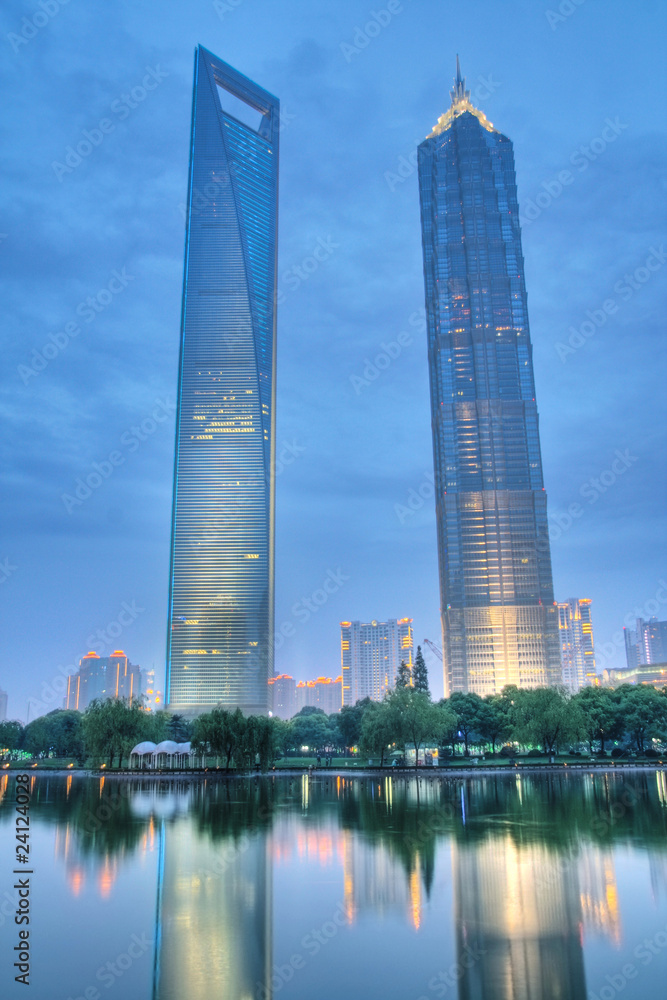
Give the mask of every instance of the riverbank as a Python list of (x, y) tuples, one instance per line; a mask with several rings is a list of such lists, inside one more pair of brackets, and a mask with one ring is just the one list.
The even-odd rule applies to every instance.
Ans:
[(192, 781), (254, 779), (283, 777), (291, 779), (307, 776), (312, 779), (335, 778), (374, 778), (391, 776), (405, 779), (417, 777), (431, 781), (475, 777), (502, 775), (515, 777), (520, 774), (612, 773), (625, 772), (667, 772), (667, 761), (619, 763), (609, 761), (598, 763), (562, 763), (546, 764), (522, 763), (492, 766), (454, 765), (443, 767), (362, 767), (353, 768), (319, 767), (279, 768), (266, 771), (226, 771), (222, 768), (194, 769), (96, 769), (87, 768), (69, 769), (43, 767), (38, 769), (17, 767), (10, 770), (53, 776), (78, 776), (111, 779), (147, 779), (163, 781), (188, 779)]

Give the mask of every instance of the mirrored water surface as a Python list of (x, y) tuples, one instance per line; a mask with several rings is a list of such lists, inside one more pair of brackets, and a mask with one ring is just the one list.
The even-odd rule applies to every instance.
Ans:
[(664, 771), (634, 772), (434, 776), (222, 778), (139, 778), (36, 775), (31, 781), (30, 992), (14, 981), (15, 914), (15, 774), (0, 778), (0, 928), (1, 996), (43, 1000), (121, 1000), (360, 1000), (374, 997), (401, 1000), (581, 1000), (651, 1000), (667, 996), (667, 781)]

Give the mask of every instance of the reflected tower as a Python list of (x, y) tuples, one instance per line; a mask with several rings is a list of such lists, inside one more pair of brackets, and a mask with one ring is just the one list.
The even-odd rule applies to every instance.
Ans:
[(563, 862), (560, 856), (538, 843), (517, 844), (507, 835), (468, 845), (452, 844), (458, 962), (464, 971), (459, 984), (459, 1000), (579, 1000), (587, 997), (582, 942), (582, 921), (577, 866)]
[(512, 143), (472, 105), (457, 61), (457, 73), (450, 106), (418, 150), (434, 458), (445, 694), (462, 690), (488, 696), (509, 684), (527, 687), (560, 682), (561, 673), (531, 349)]
[(212, 835), (209, 815), (198, 830), (192, 818), (199, 811), (202, 817), (205, 797), (219, 806), (220, 800), (211, 789), (198, 788), (187, 792), (168, 789), (166, 796), (152, 795), (153, 812), (160, 816), (157, 909), (153, 977), (153, 1000), (208, 1000), (213, 997), (247, 1000), (267, 1000), (271, 997), (272, 915), (272, 867), (270, 855), (270, 838), (242, 830), (240, 837)]
[(192, 715), (219, 704), (257, 714), (268, 712), (268, 677), (273, 674), (276, 265), (279, 115), (279, 101), (200, 46), (196, 50), (186, 230), (170, 567), (167, 651), (167, 702), (173, 710)]

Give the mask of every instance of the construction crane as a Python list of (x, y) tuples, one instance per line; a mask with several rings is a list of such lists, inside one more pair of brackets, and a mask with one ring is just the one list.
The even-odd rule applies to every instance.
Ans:
[(441, 648), (433, 642), (427, 638), (425, 638), (424, 643), (438, 658), (442, 663), (443, 659), (443, 654)]

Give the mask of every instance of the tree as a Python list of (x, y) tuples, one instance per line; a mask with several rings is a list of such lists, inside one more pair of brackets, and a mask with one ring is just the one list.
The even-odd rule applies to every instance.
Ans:
[(576, 702), (568, 696), (564, 689), (553, 687), (541, 687), (522, 691), (518, 700), (518, 726), (517, 735), (521, 739), (541, 745), (544, 752), (549, 754), (557, 752), (558, 747), (570, 741), (579, 739), (585, 732), (583, 716)]
[(223, 709), (215, 708), (211, 712), (202, 714), (194, 720), (191, 744), (195, 751), (204, 754), (209, 754), (225, 758), (225, 769), (229, 771), (232, 759), (238, 754), (242, 752), (242, 742), (245, 736), (245, 725), (246, 721), (241, 710), (237, 708), (233, 713)]
[(108, 757), (109, 766), (113, 766), (114, 756), (118, 755), (118, 766), (122, 765), (123, 757), (128, 756), (132, 748), (139, 739), (145, 715), (138, 701), (127, 702), (122, 699), (110, 699), (102, 701), (96, 699), (87, 708), (83, 717), (83, 738), (87, 755), (97, 759)]
[(397, 673), (396, 680), (395, 689), (398, 690), (412, 687), (412, 674), (410, 669), (403, 660), (400, 663)]
[(491, 744), (492, 754), (496, 753), (496, 744), (509, 738), (511, 734), (511, 726), (507, 711), (507, 707), (503, 698), (497, 694), (483, 698), (477, 714), (476, 725), (476, 730), (483, 739)]
[(18, 721), (17, 720), (5, 721), (0, 723), (0, 749), (11, 752), (20, 746), (24, 730), (22, 724)]
[(178, 714), (163, 713), (167, 716), (166, 729), (166, 739), (172, 740), (178, 743), (190, 742), (193, 728), (193, 722), (182, 715)]
[(360, 739), (362, 722), (365, 711), (373, 704), (370, 698), (366, 698), (356, 702), (355, 706), (344, 705), (338, 714), (337, 725), (344, 746), (349, 748), (358, 745)]
[(392, 691), (387, 697), (391, 722), (392, 731), (401, 741), (414, 747), (415, 751), (415, 768), (418, 764), (419, 749), (428, 738), (439, 742), (443, 727), (452, 720), (447, 718), (442, 706), (433, 704), (427, 694), (406, 688)]
[(477, 730), (483, 703), (479, 695), (472, 693), (454, 692), (449, 699), (447, 704), (456, 717), (458, 731), (462, 736), (464, 744), (464, 755), (469, 756), (469, 742), (472, 732)]
[(329, 743), (330, 731), (328, 719), (325, 713), (320, 710), (303, 715), (298, 714), (291, 720), (292, 740), (293, 746), (297, 748), (305, 745), (314, 750), (320, 749)]
[(428, 671), (420, 646), (418, 645), (412, 673), (412, 678), (414, 690), (429, 694)]
[(598, 740), (600, 744), (600, 752), (604, 754), (606, 741), (616, 739), (622, 736), (623, 726), (619, 701), (612, 689), (590, 686), (582, 689), (573, 699), (581, 710), (590, 751), (593, 752), (593, 743)]
[(363, 753), (372, 756), (380, 755), (380, 766), (384, 765), (384, 757), (390, 744), (395, 741), (396, 733), (395, 716), (388, 700), (381, 703), (376, 703), (364, 713), (361, 730), (360, 743), (360, 748)]
[(664, 737), (667, 726), (667, 698), (651, 686), (642, 684), (638, 685), (623, 684), (614, 693), (620, 708), (621, 718), (624, 730), (629, 736), (640, 753), (644, 753), (646, 741), (654, 737)]
[(51, 749), (51, 736), (50, 727), (45, 716), (41, 716), (32, 720), (24, 729), (22, 735), (22, 749), (33, 756), (37, 756), (44, 753), (48, 753)]

